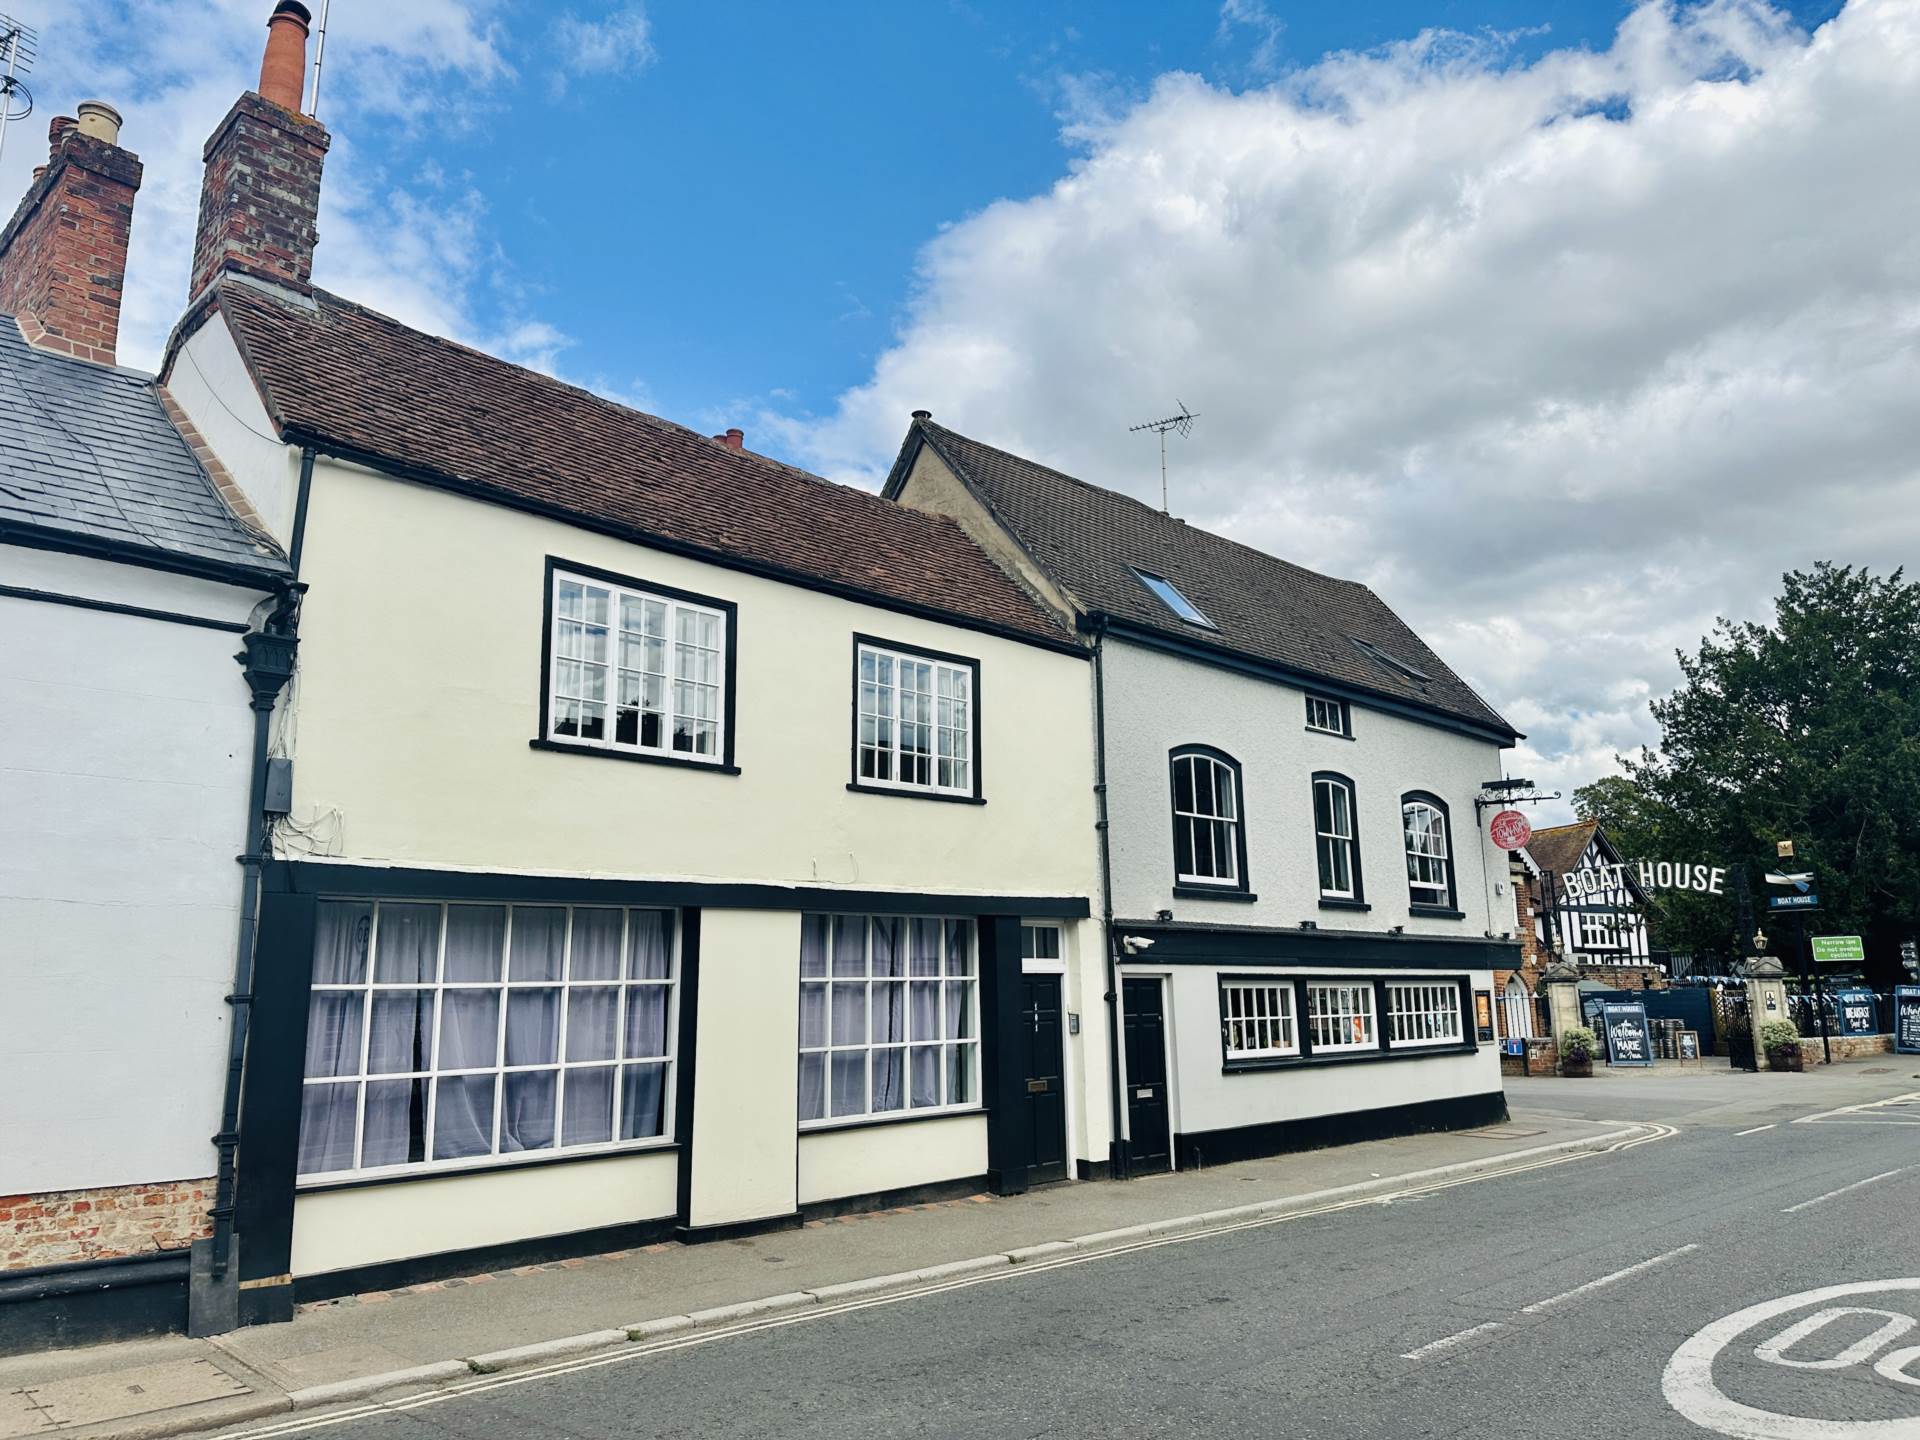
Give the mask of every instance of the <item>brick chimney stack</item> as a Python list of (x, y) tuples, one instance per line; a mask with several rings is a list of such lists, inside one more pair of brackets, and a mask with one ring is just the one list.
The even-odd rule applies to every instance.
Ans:
[(38, 169), (23, 200), (0, 234), (0, 311), (12, 313), (30, 344), (104, 364), (114, 364), (134, 201), (144, 173), (139, 158), (118, 145), (121, 116), (101, 101), (80, 104), (76, 117), (57, 117), (49, 127), (50, 153), (47, 165)]
[(258, 92), (244, 92), (210, 138), (203, 152), (205, 167), (189, 297), (197, 300), (222, 272), (238, 272), (303, 295), (310, 294), (321, 176), (330, 136), (317, 120), (300, 113), (310, 12), (296, 0), (279, 0), (270, 18)]

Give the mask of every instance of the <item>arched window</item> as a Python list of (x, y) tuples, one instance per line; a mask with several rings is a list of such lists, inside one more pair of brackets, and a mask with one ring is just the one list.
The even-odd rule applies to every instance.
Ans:
[(1170, 757), (1176, 886), (1239, 892), (1247, 890), (1245, 839), (1241, 801), (1241, 773), (1239, 763), (1223, 752), (1204, 746), (1187, 746), (1174, 750)]
[(1444, 801), (1427, 792), (1411, 792), (1403, 797), (1403, 826), (1410, 904), (1414, 909), (1455, 911), (1454, 866), (1451, 851), (1448, 813)]
[(1361, 905), (1364, 901), (1354, 784), (1347, 776), (1324, 770), (1313, 775), (1313, 803), (1320, 898), (1323, 904)]

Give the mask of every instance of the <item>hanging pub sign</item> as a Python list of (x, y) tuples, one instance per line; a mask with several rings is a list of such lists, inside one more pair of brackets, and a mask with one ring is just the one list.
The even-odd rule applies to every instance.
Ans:
[(1851, 987), (1836, 987), (1832, 992), (1836, 1028), (1841, 1035), (1870, 1035), (1878, 1033), (1875, 996), (1871, 990)]
[(1898, 986), (1894, 993), (1894, 1029), (1895, 1049), (1902, 1053), (1920, 1054), (1920, 986)]
[(1723, 893), (1727, 871), (1722, 867), (1684, 862), (1655, 862), (1639, 861), (1582, 868), (1563, 875), (1563, 883), (1569, 898), (1577, 900), (1599, 897), (1624, 887), (1626, 875), (1630, 872), (1643, 890), (1676, 890), (1718, 895)]
[(1530, 841), (1532, 833), (1530, 823), (1519, 810), (1505, 809), (1496, 814), (1490, 823), (1490, 837), (1497, 847), (1505, 851), (1514, 851), (1522, 848)]
[(1647, 1015), (1644, 1004), (1605, 1004), (1600, 1012), (1606, 1040), (1609, 1065), (1649, 1066), (1653, 1063)]

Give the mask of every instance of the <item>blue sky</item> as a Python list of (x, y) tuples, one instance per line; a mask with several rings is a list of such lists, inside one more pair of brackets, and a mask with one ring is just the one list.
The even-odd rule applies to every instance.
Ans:
[[(855, 5), (656, 0), (334, 0), (321, 116), (332, 130), (315, 279), (370, 306), (710, 432), (741, 424), (749, 444), (848, 483), (876, 485), (917, 405), (966, 432), (1157, 503), (1155, 453), (1126, 427), (1185, 400), (1203, 419), (1171, 452), (1175, 513), (1290, 560), (1370, 584), (1529, 737), (1512, 769), (1569, 791), (1659, 735), (1649, 707), (1717, 616), (1764, 619), (1783, 571), (1825, 559), (1889, 570), (1920, 552), (1920, 202), (1911, 138), (1920, 132), (1920, 5), (1913, 0), (1745, 0), (1097, 3), (1066, 0), (891, 0)], [(0, 159), (0, 196), (24, 191), (48, 116), (93, 96), (118, 104), (148, 173), (137, 207), (121, 356), (150, 367), (183, 303), (203, 140), (257, 72), (268, 0), (5, 0), (43, 30), (37, 114)]]
[[(923, 2), (852, 5), (657, 3), (646, 8), (651, 59), (622, 73), (570, 76), (563, 96), (541, 86), (543, 35), (508, 18), (498, 48), (524, 78), (467, 132), (430, 138), (401, 131), (369, 156), (401, 175), (432, 159), (482, 192), (514, 282), (537, 290), (539, 312), (574, 339), (566, 363), (577, 372), (639, 383), (668, 414), (690, 418), (724, 410), (742, 397), (778, 396), (816, 412), (866, 377), (893, 334), (913, 281), (916, 252), (942, 227), (998, 199), (1044, 192), (1071, 158), (1060, 125), (1077, 95), (1110, 105), (1141, 96), (1161, 73), (1186, 70), (1233, 88), (1261, 85), (1332, 50), (1371, 48), (1433, 28), (1511, 33), (1514, 64), (1551, 47), (1607, 44), (1626, 7), (1578, 0), (1470, 0), (1246, 6), (1238, 22), (1214, 3)], [(1826, 19), (1839, 5), (1821, 0), (1791, 7), (1804, 25)], [(351, 0), (335, 0), (336, 39), (354, 23)]]

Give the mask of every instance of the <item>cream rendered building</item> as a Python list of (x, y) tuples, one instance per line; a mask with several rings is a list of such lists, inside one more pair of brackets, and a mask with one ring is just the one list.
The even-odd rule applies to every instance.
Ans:
[(1100, 1019), (1089, 665), (1076, 641), (953, 524), (799, 472), (744, 449), (739, 432), (705, 437), (431, 336), (312, 288), (308, 272), (325, 132), (290, 106), (247, 94), (211, 141), (194, 299), (169, 348), (164, 384), (288, 552), (299, 587), (298, 670), (277, 717), (273, 748), (292, 773), (264, 878), (237, 1201), (243, 1322), (286, 1316), (294, 1299), (667, 1236), (720, 1237), (885, 1201), (1069, 1179), (1107, 1157), (1106, 1038)]

